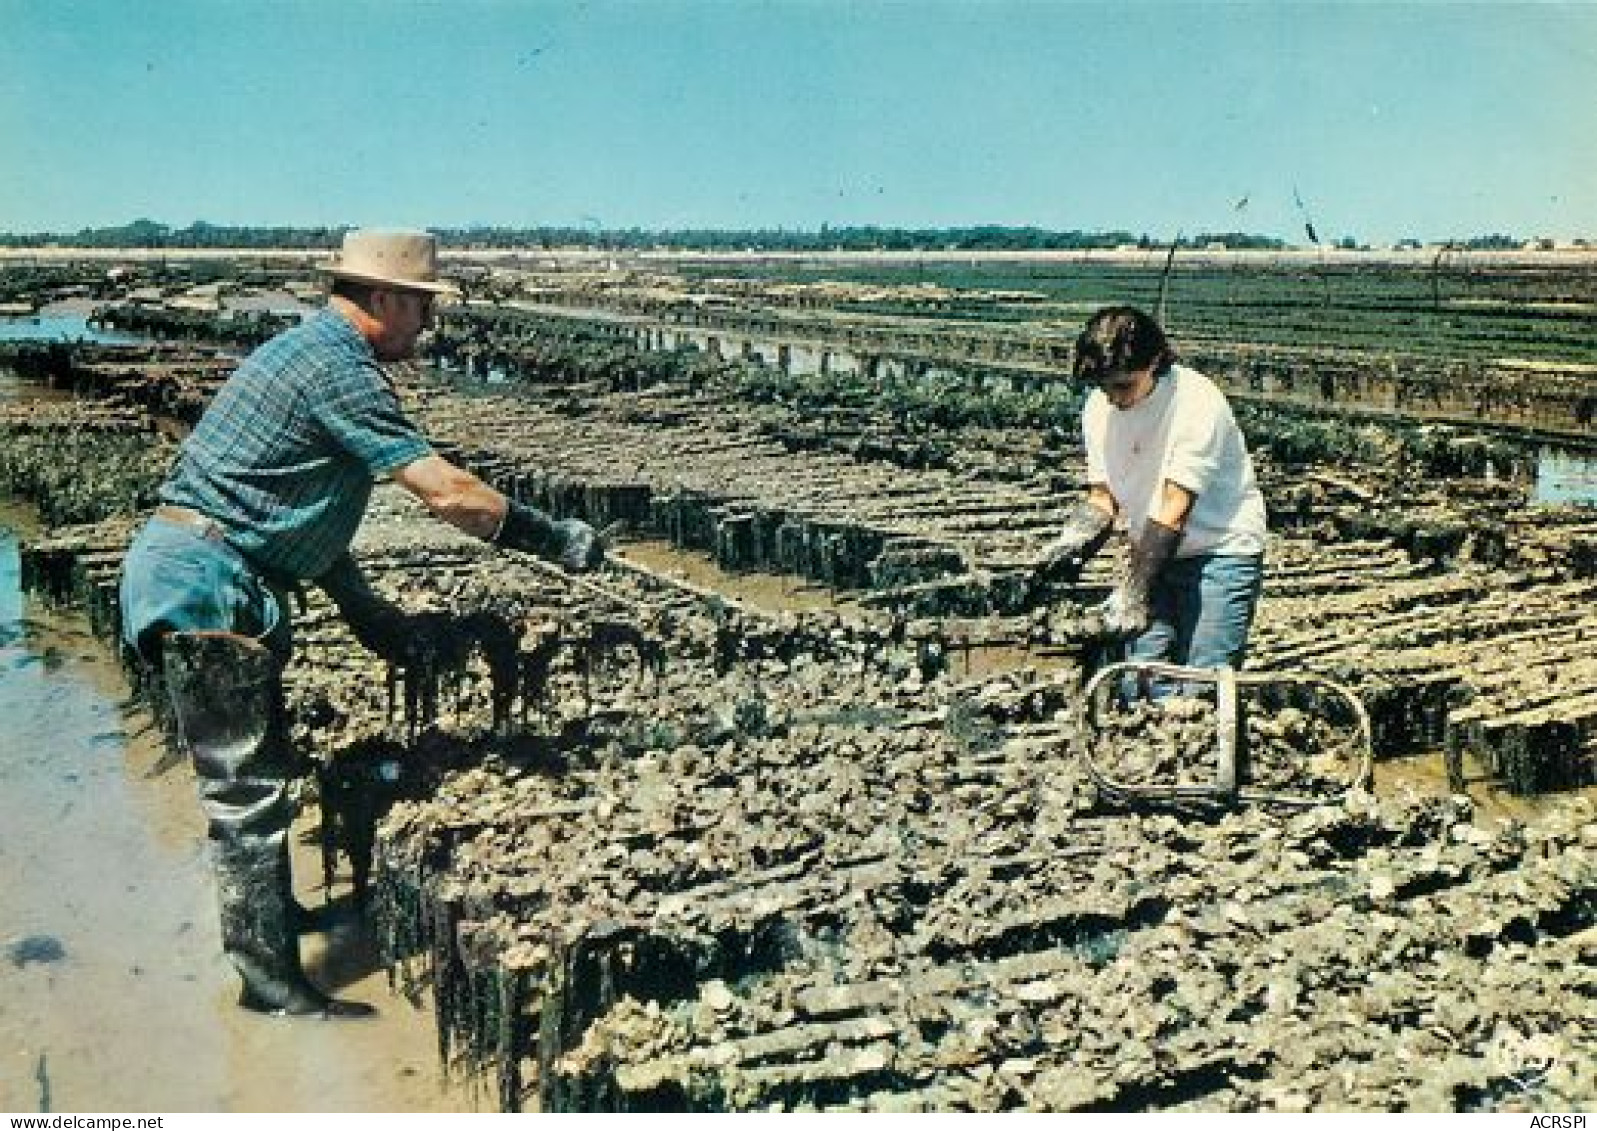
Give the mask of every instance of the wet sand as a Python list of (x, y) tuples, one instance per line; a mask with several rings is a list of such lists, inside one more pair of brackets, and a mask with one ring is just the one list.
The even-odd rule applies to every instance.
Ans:
[[(342, 994), (379, 1005), (378, 1020), (346, 1023), (264, 1017), (236, 1007), (237, 978), (221, 954), (201, 816), (185, 764), (162, 770), (160, 738), (144, 713), (124, 707), (125, 686), (104, 645), (90, 636), (82, 617), (25, 606), (18, 595), (15, 510), (0, 509), (0, 1111), (494, 1111), (488, 1090), (441, 1076), (429, 1002), (418, 1009), (388, 990), (366, 927), (346, 914), (333, 936), (306, 936), (305, 956), (312, 978)], [(319, 856), (301, 823), (296, 865), (300, 899), (311, 907), (323, 902)]]

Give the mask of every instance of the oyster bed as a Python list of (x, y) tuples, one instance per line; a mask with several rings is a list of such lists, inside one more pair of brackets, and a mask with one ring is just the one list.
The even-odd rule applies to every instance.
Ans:
[[(702, 609), (681, 605), (659, 688), (625, 662), (608, 665), (578, 736), (564, 717), (504, 738), (457, 724), (429, 734), (421, 797), (396, 803), (378, 830), (379, 897), (402, 974), (433, 985), (447, 1048), (497, 1072), (505, 1107), (587, 1108), (1464, 1108), (1575, 1101), (1591, 1094), (1597, 827), (1589, 797), (1549, 805), (1532, 825), (1472, 822), (1469, 801), (1400, 793), (1292, 814), (1273, 810), (1140, 812), (1100, 799), (1076, 761), (1075, 671), (1018, 670), (975, 681), (920, 669), (920, 653), (836, 623), (824, 631), (740, 612), (749, 629), (798, 632), (812, 644), (787, 656), (717, 660)], [(587, 694), (569, 672), (560, 698), (580, 717)], [(1124, 741), (1158, 746), (1152, 726)]]
[[(444, 1055), (495, 1074), (505, 1108), (979, 1108), (1117, 1109), (1454, 1108), (1570, 1105), (1593, 1093), (1591, 1002), (1597, 988), (1594, 812), (1584, 796), (1548, 805), (1532, 823), (1475, 824), (1465, 798), (1366, 795), (1309, 812), (1137, 811), (1101, 800), (1074, 757), (1076, 671), (1067, 666), (960, 680), (908, 635), (838, 617), (776, 617), (617, 567), (590, 585), (487, 550), (391, 501), (364, 528), (359, 551), (378, 584), (411, 607), (494, 615), (529, 639), (620, 640), (595, 627), (631, 616), (641, 636), (585, 657), (574, 648), (502, 699), (504, 676), (478, 651), (453, 670), (388, 673), (359, 650), (330, 611), (312, 600), (289, 681), (298, 741), (340, 771), (322, 778), (323, 827), (358, 865), (375, 850), (375, 891), (400, 985), (433, 991)], [(643, 665), (642, 633), (657, 633), (664, 665)], [(727, 616), (759, 647), (727, 648)], [(400, 774), (361, 773), (396, 759)]]
[[(723, 567), (797, 574), (836, 588), (868, 590), (861, 599), (870, 606), (944, 619), (966, 613), (1022, 623), (985, 631), (1081, 654), (1093, 635), (1080, 610), (1106, 591), (1113, 567), (1096, 562), (1081, 584), (1052, 593), (1057, 612), (1043, 615), (1027, 578), (1047, 542), (1061, 485), (1034, 438), (1022, 433), (965, 435), (950, 468), (908, 468), (886, 461), (794, 448), (771, 437), (792, 424), (792, 413), (741, 415), (723, 398), (666, 387), (641, 394), (591, 392), (554, 405), (516, 393), (484, 395), (475, 387), (467, 397), (433, 393), (419, 413), (457, 457), (512, 493), (557, 512), (579, 514), (600, 525), (616, 521), (710, 555)], [(1350, 476), (1268, 461), (1263, 472), (1267, 496), (1286, 529), (1273, 543), (1251, 665), (1258, 670), (1323, 674), (1364, 696), (1383, 755), (1445, 747), (1454, 784), (1462, 787), (1465, 755), (1478, 759), (1520, 794), (1597, 782), (1597, 516), (1580, 508), (1524, 510), (1523, 493), (1503, 484), (1456, 478), (1419, 486), (1387, 468)], [(1005, 475), (993, 475), (994, 451), (1030, 457)]]
[[(1597, 525), (1589, 511), (1525, 508), (1513, 485), (1299, 459), (1300, 421), (1263, 435), (1261, 469), (1277, 525), (1249, 672), (1323, 675), (1357, 690), (1370, 714), (1378, 757), (1450, 758), (1455, 787), (1483, 794), (1483, 775), (1538, 800), (1522, 820), (1493, 819), (1468, 799), (1398, 788), (1378, 765), (1375, 790), (1317, 807), (1130, 806), (1094, 786), (1083, 753), (1158, 779), (1212, 772), (1204, 709), (1134, 711), (1094, 736), (1081, 724), (1081, 677), (1099, 657), (1090, 606), (1109, 583), (1112, 561), (1044, 596), (1022, 581), (1045, 542), (1071, 444), (1018, 425), (957, 429), (933, 461), (866, 442), (844, 452), (804, 437), (889, 432), (876, 405), (818, 417), (815, 405), (742, 401), (730, 385), (615, 387), (604, 381), (495, 391), (459, 374), (411, 387), (418, 415), (447, 451), (527, 500), (710, 557), (727, 570), (769, 569), (836, 589), (849, 600), (825, 612), (776, 611), (640, 565), (626, 542), (604, 572), (584, 579), (487, 547), (427, 518), (401, 493), (381, 490), (355, 549), (377, 586), (410, 609), (457, 616), (455, 639), (412, 669), (393, 671), (365, 654), (316, 593), (296, 621), (298, 652), (287, 678), (296, 743), (321, 766), (307, 793), (319, 800), (329, 869), (344, 856), (380, 912), (397, 985), (433, 995), (444, 1057), (495, 1077), (502, 1107), (557, 1109), (1531, 1110), (1586, 1105), (1597, 1092), (1597, 824), (1591, 791), (1597, 714)], [(0, 488), (36, 498), (55, 528), (24, 554), (25, 583), (48, 598), (84, 602), (100, 632), (115, 635), (115, 568), (171, 450), (147, 411), (177, 404), (103, 356), (85, 386), (112, 398), (5, 409), (0, 416)], [(1258, 782), (1339, 797), (1348, 783), (1333, 740), (1298, 704), (1277, 702), (1245, 719)], [(208, 369), (185, 386), (203, 399)]]

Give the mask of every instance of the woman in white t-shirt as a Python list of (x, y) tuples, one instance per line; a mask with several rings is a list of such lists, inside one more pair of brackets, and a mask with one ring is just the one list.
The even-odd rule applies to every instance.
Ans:
[(1076, 342), (1073, 376), (1095, 386), (1083, 409), (1082, 424), (1087, 457), (1088, 494), (1067, 514), (1065, 529), (1040, 568), (1044, 579), (1073, 575), (1103, 545), (1117, 521), (1131, 540), (1131, 552), (1124, 576), (1103, 608), (1108, 631), (1127, 639), (1127, 657), (1209, 668), (1241, 668), (1261, 587), (1266, 528), (1265, 509), (1245, 443), (1223, 393), (1203, 374), (1181, 365), (1157, 321), (1139, 309), (1119, 305), (1095, 313)]

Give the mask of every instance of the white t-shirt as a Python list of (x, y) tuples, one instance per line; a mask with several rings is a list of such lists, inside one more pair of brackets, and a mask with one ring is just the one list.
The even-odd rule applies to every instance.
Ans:
[(1225, 396), (1213, 382), (1197, 371), (1177, 364), (1159, 378), (1149, 396), (1129, 409), (1115, 409), (1101, 390), (1094, 390), (1086, 400), (1082, 420), (1089, 484), (1105, 484), (1119, 505), (1121, 518), (1133, 540), (1138, 537), (1160, 497), (1163, 482), (1168, 479), (1196, 495), (1176, 552), (1179, 558), (1213, 553), (1258, 554), (1265, 548), (1266, 515), (1251, 459)]

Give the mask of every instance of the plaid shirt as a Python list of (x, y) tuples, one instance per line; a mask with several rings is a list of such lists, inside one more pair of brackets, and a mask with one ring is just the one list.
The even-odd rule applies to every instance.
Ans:
[(256, 349), (225, 382), (185, 443), (159, 497), (165, 502), (198, 510), (220, 524), (228, 541), (263, 571), (281, 578), (313, 579), (323, 574), (348, 547), (363, 516), (374, 480), (431, 453), (431, 448), (404, 413), (370, 346), (345, 317), (325, 309)]

